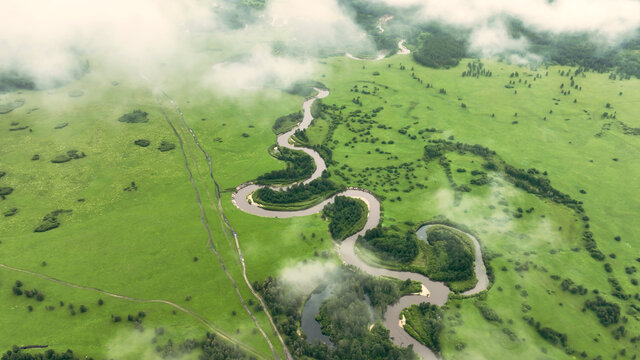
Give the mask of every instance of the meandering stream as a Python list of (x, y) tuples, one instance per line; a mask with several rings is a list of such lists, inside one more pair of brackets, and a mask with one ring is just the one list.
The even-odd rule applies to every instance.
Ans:
[[(371, 275), (392, 277), (402, 280), (410, 279), (421, 282), (428, 291), (428, 296), (418, 295), (410, 295), (402, 297), (397, 303), (389, 306), (386, 311), (384, 317), (385, 326), (389, 329), (392, 341), (399, 346), (413, 345), (414, 351), (424, 359), (438, 359), (434, 352), (410, 336), (399, 324), (399, 316), (402, 309), (418, 303), (426, 302), (441, 306), (445, 304), (451, 291), (444, 283), (434, 281), (423, 275), (416, 273), (391, 270), (372, 266), (364, 262), (356, 255), (355, 248), (356, 239), (368, 230), (377, 226), (380, 220), (380, 203), (374, 195), (364, 189), (350, 188), (329, 198), (318, 204), (307, 209), (291, 211), (277, 211), (264, 209), (250, 201), (251, 194), (263, 186), (250, 183), (238, 187), (232, 196), (232, 202), (239, 209), (247, 213), (262, 217), (283, 218), (312, 215), (321, 212), (325, 205), (333, 202), (336, 196), (345, 196), (362, 199), (367, 205), (369, 210), (367, 221), (363, 229), (346, 239), (338, 245), (338, 252), (340, 257), (345, 264), (352, 265)], [(297, 127), (277, 137), (277, 146), (303, 151), (313, 158), (316, 165), (316, 169), (312, 176), (302, 183), (307, 183), (320, 177), (326, 166), (325, 162), (316, 151), (292, 145), (289, 141), (296, 130), (304, 130), (310, 125), (313, 118), (311, 114), (311, 106), (316, 99), (324, 98), (329, 95), (329, 91), (317, 89), (318, 95), (303, 102), (303, 119)], [(476, 238), (470, 234), (465, 233), (473, 242), (475, 249), (475, 272), (478, 282), (474, 288), (462, 294), (467, 295), (475, 294), (487, 288), (488, 280), (485, 267), (482, 258), (480, 246)], [(426, 240), (423, 236), (431, 225), (426, 225), (417, 231), (418, 236)], [(285, 190), (287, 187), (271, 187), (275, 190)]]

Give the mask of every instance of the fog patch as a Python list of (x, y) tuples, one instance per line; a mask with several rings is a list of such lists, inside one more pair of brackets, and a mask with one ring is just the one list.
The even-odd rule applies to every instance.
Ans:
[(331, 278), (336, 278), (339, 276), (338, 272), (339, 268), (333, 263), (327, 262), (312, 261), (305, 263), (298, 263), (293, 266), (285, 268), (280, 275), (280, 279), (293, 290), (299, 294), (309, 294), (317, 287), (322, 284), (329, 282)]
[(121, 331), (112, 339), (106, 344), (105, 348), (107, 351), (107, 358), (122, 359), (133, 359), (133, 358), (149, 360), (159, 360), (163, 358), (156, 352), (151, 340), (154, 336), (153, 331), (140, 332), (131, 330), (132, 331)]
[(304, 48), (306, 53), (310, 55), (335, 51), (360, 51), (367, 48), (372, 51), (375, 47), (364, 31), (355, 24), (352, 19), (345, 14), (339, 6), (336, 0), (328, 0), (308, 2), (296, 0), (271, 0), (268, 5), (265, 16), (275, 35), (275, 39), (283, 41), (293, 47)]
[(184, 40), (191, 27), (213, 22), (213, 14), (196, 0), (167, 1), (143, 0), (115, 0), (107, 2), (89, 2), (81, 0), (62, 0), (56, 1), (34, 0), (4, 2), (2, 11), (5, 15), (0, 23), (0, 45), (4, 48), (0, 55), (0, 66), (5, 70), (14, 70), (34, 77), (37, 84), (43, 86), (69, 78), (77, 71), (78, 58), (86, 57), (132, 71), (136, 73), (159, 65), (170, 56), (184, 49), (189, 42)]
[(482, 25), (470, 34), (470, 51), (478, 54), (486, 58), (493, 57), (501, 54), (510, 53), (525, 53), (528, 46), (528, 41), (522, 37), (515, 39), (510, 37), (503, 22), (498, 21), (494, 21), (490, 23)]
[(234, 90), (258, 90), (266, 87), (279, 88), (287, 88), (299, 79), (310, 76), (313, 67), (307, 61), (286, 57), (278, 57), (273, 55), (268, 47), (264, 45), (258, 45), (253, 49), (253, 53), (248, 57), (236, 62), (224, 62), (213, 65), (209, 73), (205, 78), (205, 83), (210, 87), (215, 89), (219, 88), (228, 94), (234, 94)]
[(430, 0), (382, 0), (389, 5), (407, 8), (412, 6), (415, 22), (435, 22), (470, 30), (470, 50), (483, 56), (505, 55), (514, 62), (521, 63), (537, 61), (537, 59), (523, 53), (527, 47), (526, 40), (519, 38), (513, 38), (509, 32), (508, 24), (512, 21), (520, 22), (527, 28), (539, 32), (556, 35), (588, 34), (591, 41), (608, 46), (616, 45), (632, 36), (640, 26), (640, 2), (633, 0), (521, 0), (517, 1), (507, 0), (452, 0), (448, 1)]

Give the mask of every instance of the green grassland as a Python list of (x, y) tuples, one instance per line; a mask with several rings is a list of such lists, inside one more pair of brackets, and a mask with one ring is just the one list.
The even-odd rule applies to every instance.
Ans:
[[(574, 77), (581, 90), (573, 89), (570, 95), (562, 95), (561, 84), (569, 85), (570, 77), (559, 75), (570, 68), (553, 66), (534, 70), (487, 60), (485, 65), (494, 75), (487, 78), (461, 78), (466, 63), (448, 70), (427, 69), (414, 64), (409, 57), (396, 56), (377, 62), (358, 62), (336, 57), (320, 70), (333, 93), (322, 102), (329, 105), (345, 105), (342, 114), (359, 109), (370, 114), (373, 109), (384, 107), (374, 119), (378, 124), (340, 123), (333, 133), (333, 159), (339, 163), (329, 167), (334, 179), (349, 185), (362, 185), (383, 197), (384, 225), (407, 229), (414, 223), (441, 216), (470, 228), (478, 235), (496, 273), (496, 281), (484, 300), (504, 318), (504, 325), (484, 321), (470, 300), (454, 300), (444, 313), (447, 319), (457, 313), (464, 326), (452, 327), (453, 321), (444, 323), (443, 352), (446, 358), (503, 357), (506, 349), (525, 357), (571, 358), (585, 350), (590, 357), (610, 357), (626, 347), (627, 354), (639, 351), (630, 340), (640, 329), (633, 305), (639, 305), (636, 299), (621, 300), (614, 297), (608, 278), (617, 277), (625, 293), (632, 295), (638, 291), (631, 281), (636, 275), (626, 274), (625, 267), (637, 266), (633, 218), (640, 210), (637, 194), (640, 186), (635, 180), (640, 173), (638, 137), (626, 133), (619, 121), (634, 129), (640, 126), (635, 109), (640, 93), (639, 80), (617, 81), (608, 79), (608, 75), (590, 72)], [(470, 185), (471, 170), (482, 170), (483, 158), (469, 154), (447, 153), (454, 183), (469, 185), (470, 192), (455, 191), (438, 161), (423, 163), (423, 148), (429, 139), (445, 139), (486, 146), (516, 168), (546, 170), (553, 187), (584, 203), (591, 230), (601, 252), (615, 255), (600, 263), (590, 257), (581, 240), (583, 225), (572, 209), (520, 190), (496, 174), (489, 173), (490, 185)], [(620, 303), (628, 336), (616, 341), (610, 332), (615, 326), (604, 328), (592, 312), (582, 312), (585, 300), (594, 298), (593, 288), (610, 301)], [(543, 325), (568, 334), (568, 348), (577, 351), (575, 355), (567, 355), (565, 350), (544, 341), (522, 316), (530, 316)], [(591, 290), (587, 296), (574, 295), (564, 291), (551, 275), (569, 278)], [(501, 332), (506, 327), (518, 334), (518, 340), (498, 348), (483, 334)], [(313, 143), (322, 143), (330, 128), (328, 119), (315, 121), (307, 134)], [(355, 85), (379, 88), (376, 95), (350, 92)], [(601, 118), (607, 103), (615, 110), (616, 119)], [(514, 215), (518, 208), (534, 210), (517, 219)], [(611, 262), (613, 273), (605, 273), (603, 262)], [(412, 171), (399, 166), (412, 161)], [(516, 81), (515, 88), (504, 88), (511, 80)], [(426, 128), (436, 128), (438, 132), (419, 132)], [(361, 139), (378, 137), (376, 144)], [(362, 106), (352, 103), (359, 95)], [(520, 77), (511, 79), (510, 74), (517, 71)], [(457, 343), (464, 343), (463, 350), (456, 350)], [(392, 130), (379, 128), (379, 124), (390, 126)], [(398, 172), (385, 170), (392, 165)], [(337, 170), (346, 176), (335, 176)], [(613, 241), (619, 235), (623, 241)]]
[[(232, 238), (220, 219), (213, 185), (208, 176), (207, 165), (170, 103), (148, 84), (118, 78), (116, 87), (98, 71), (66, 87), (47, 92), (23, 92), (6, 96), (26, 99), (26, 105), (3, 116), (2, 169), (7, 173), (1, 181), (15, 190), (0, 204), (2, 213), (14, 207), (20, 209), (16, 215), (2, 218), (1, 263), (47, 275), (75, 284), (92, 287), (130, 297), (171, 301), (203, 317), (219, 331), (246, 345), (256, 355), (268, 358), (272, 356), (265, 340), (256, 329), (207, 243), (207, 234), (200, 221), (200, 213), (176, 137), (162, 115), (162, 109), (171, 118), (183, 140), (216, 247), (245, 300), (253, 297), (243, 280), (239, 259)], [(197, 134), (215, 134), (198, 138), (214, 159), (214, 175), (223, 174), (221, 186), (231, 187), (281, 165), (266, 152), (275, 139), (269, 129), (277, 115), (298, 109), (302, 99), (272, 90), (248, 101), (231, 102), (221, 98), (214, 102), (200, 88), (197, 92), (181, 91), (184, 96), (195, 95), (189, 100), (176, 97)], [(99, 321), (110, 322), (110, 317), (99, 318), (91, 312), (92, 321), (86, 326), (69, 327), (57, 338), (55, 317), (44, 311), (26, 312), (26, 303), (17, 297), (10, 302), (26, 320), (20, 333), (12, 329), (19, 316), (3, 316), (0, 349), (32, 339), (38, 344), (52, 338), (51, 347), (58, 350), (73, 349), (79, 355), (101, 356), (112, 336), (103, 336)], [(272, 254), (249, 268), (250, 278), (262, 280), (265, 274), (276, 274), (284, 262), (313, 256), (331, 247), (330, 241), (302, 240), (299, 234), (326, 233), (326, 226), (319, 217), (284, 222), (265, 221), (260, 233), (262, 241), (278, 238), (281, 245)], [(208, 329), (197, 321), (176, 322), (168, 306), (159, 304), (157, 314), (150, 314), (146, 320), (165, 327), (176, 345), (188, 337), (201, 338)], [(57, 209), (72, 209), (72, 213), (59, 215), (60, 227), (43, 233), (33, 233), (44, 216)], [(135, 109), (149, 112), (149, 122), (129, 124), (116, 121), (120, 116)], [(86, 153), (87, 157), (60, 164), (51, 163), (49, 159), (73, 149)], [(252, 309), (278, 351), (281, 347), (265, 315), (259, 310)], [(46, 338), (23, 336), (34, 323), (39, 323)], [(162, 140), (176, 144), (174, 151), (162, 152), (157, 149)], [(8, 131), (12, 122), (30, 126), (34, 131)], [(255, 246), (246, 250), (246, 256), (270, 254)], [(251, 225), (237, 224), (242, 241), (257, 219)], [(72, 98), (66, 94), (72, 89), (84, 89), (84, 96)], [(272, 260), (286, 248), (291, 256), (280, 262)], [(137, 139), (150, 139), (150, 147), (140, 147), (133, 143)], [(139, 306), (124, 303), (119, 307), (133, 311)], [(144, 341), (145, 350), (153, 351), (156, 345)], [(122, 191), (135, 181), (137, 191)], [(248, 145), (260, 147), (265, 151), (248, 151)], [(65, 128), (53, 129), (61, 122), (69, 122)], [(236, 166), (231, 166), (216, 159), (234, 161)], [(293, 226), (301, 230), (294, 233), (285, 231)], [(40, 154), (40, 160), (30, 160), (34, 154)], [(252, 138), (241, 137), (242, 132), (248, 132)], [(4, 292), (10, 294), (11, 286), (4, 286)], [(222, 202), (231, 204), (227, 196)], [(241, 125), (235, 122), (250, 119)]]
[[(567, 67), (532, 70), (493, 61), (484, 61), (494, 76), (486, 78), (461, 78), (464, 65), (447, 70), (431, 70), (413, 63), (409, 56), (395, 56), (374, 63), (337, 57), (316, 65), (317, 76), (332, 92), (323, 104), (345, 106), (343, 114), (359, 109), (366, 113), (383, 106), (374, 118), (377, 124), (339, 123), (332, 133), (332, 180), (344, 185), (365, 187), (382, 198), (384, 226), (406, 231), (439, 215), (469, 228), (478, 236), (495, 272), (495, 283), (480, 300), (496, 311), (503, 322), (486, 321), (471, 299), (452, 299), (445, 309), (441, 345), (445, 358), (498, 358), (515, 354), (522, 358), (575, 358), (581, 351), (608, 359), (625, 347), (629, 355), (640, 351), (629, 339), (640, 334), (640, 324), (631, 305), (640, 305), (634, 297), (624, 300), (613, 297), (608, 277), (617, 278), (626, 294), (639, 292), (624, 268), (636, 265), (634, 222), (639, 210), (640, 149), (637, 136), (625, 134), (625, 127), (640, 128), (637, 110), (640, 88), (639, 80), (613, 81), (605, 74), (587, 73), (574, 81), (583, 88), (562, 96), (560, 85), (568, 86)], [(331, 237), (320, 215), (287, 219), (265, 219), (242, 213), (231, 204), (231, 189), (262, 174), (286, 167), (267, 152), (276, 140), (271, 128), (277, 117), (298, 111), (303, 99), (271, 88), (245, 97), (228, 97), (202, 85), (197, 71), (151, 83), (119, 77), (104, 78), (105, 70), (98, 67), (85, 77), (61, 89), (6, 94), (9, 101), (25, 98), (25, 105), (0, 116), (2, 185), (15, 188), (0, 204), (0, 213), (18, 207), (17, 215), (0, 218), (0, 263), (126, 296), (171, 301), (205, 318), (219, 330), (265, 357), (272, 357), (266, 341), (258, 332), (213, 253), (207, 247), (208, 240), (176, 136), (162, 115), (163, 109), (178, 128), (205, 210), (206, 222), (212, 230), (214, 244), (245, 300), (253, 297), (244, 282), (233, 238), (222, 221), (206, 161), (169, 101), (153, 88), (159, 85), (174, 99), (212, 160), (213, 174), (222, 191), (222, 208), (238, 234), (251, 282), (278, 275), (283, 268), (314, 257), (335, 259)], [(0, 325), (0, 349), (23, 343), (47, 343), (56, 350), (74, 349), (77, 354), (106, 357), (114, 340), (131, 330), (131, 323), (112, 324), (109, 314), (147, 312), (141, 344), (126, 359), (154, 349), (152, 328), (162, 326), (174, 343), (208, 331), (204, 324), (163, 304), (143, 304), (107, 298), (103, 307), (94, 305), (100, 295), (2, 269), (0, 283), (3, 310)], [(471, 185), (471, 170), (482, 170), (483, 158), (469, 154), (448, 153), (453, 183), (436, 160), (425, 164), (423, 153), (428, 139), (450, 139), (487, 146), (515, 168), (546, 170), (553, 187), (583, 202), (599, 249), (609, 256), (604, 262), (595, 261), (582, 246), (583, 224), (572, 209), (523, 191), (491, 172), (489, 185)], [(611, 332), (615, 326), (603, 327), (592, 311), (582, 312), (585, 300), (594, 298), (593, 288), (607, 300), (620, 304), (628, 335), (616, 341)], [(527, 316), (568, 336), (568, 348), (578, 351), (574, 356), (544, 340), (522, 317)], [(11, 294), (11, 284), (18, 279), (48, 295), (43, 304)], [(73, 209), (73, 213), (59, 215), (60, 227), (44, 233), (32, 232), (46, 214), (57, 209)], [(315, 120), (307, 134), (312, 144), (321, 144), (330, 130), (330, 117)], [(72, 316), (65, 310), (46, 311), (43, 307), (61, 300), (89, 306), (89, 312)], [(135, 109), (149, 112), (149, 123), (118, 123), (118, 117)], [(589, 288), (587, 296), (565, 292), (552, 274)], [(58, 165), (49, 160), (74, 148), (87, 156)], [(253, 311), (280, 353), (280, 345), (264, 313)], [(354, 85), (380, 88), (375, 95), (351, 92)], [(162, 141), (173, 142), (177, 148), (167, 152), (156, 150)], [(34, 130), (9, 131), (15, 121)], [(152, 141), (146, 149), (132, 144), (138, 138)], [(456, 191), (453, 185), (469, 185), (471, 192)], [(604, 111), (615, 111), (616, 119), (601, 118)], [(516, 219), (517, 208), (534, 210)], [(84, 90), (84, 96), (68, 97), (73, 90)], [(605, 273), (603, 262), (611, 263), (613, 273)], [(138, 191), (122, 191), (134, 181)], [(376, 144), (360, 140), (378, 136)], [(359, 95), (362, 106), (351, 101)], [(504, 87), (515, 80), (514, 89)], [(518, 70), (519, 78), (508, 76)], [(33, 303), (33, 313), (25, 308)]]

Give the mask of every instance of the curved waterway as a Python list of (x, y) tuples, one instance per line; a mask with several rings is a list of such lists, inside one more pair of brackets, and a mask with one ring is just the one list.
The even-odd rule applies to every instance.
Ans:
[(322, 333), (321, 324), (316, 320), (316, 316), (319, 312), (320, 306), (325, 299), (331, 295), (331, 286), (326, 286), (321, 292), (313, 292), (309, 297), (305, 303), (302, 311), (301, 322), (301, 328), (306, 335), (309, 342), (312, 343), (316, 341), (320, 341), (330, 346), (333, 346), (333, 344), (328, 336)]
[[(342, 241), (338, 246), (338, 253), (344, 264), (352, 265), (373, 276), (385, 276), (404, 280), (409, 279), (421, 282), (423, 286), (422, 294), (408, 295), (403, 297), (395, 304), (388, 306), (384, 316), (384, 324), (390, 331), (390, 336), (394, 344), (405, 347), (411, 344), (416, 353), (424, 359), (431, 360), (439, 359), (435, 353), (405, 332), (399, 322), (400, 311), (408, 306), (425, 302), (440, 306), (445, 305), (451, 290), (443, 283), (434, 281), (423, 275), (411, 272), (389, 270), (368, 265), (357, 256), (355, 250), (355, 244), (358, 237), (363, 235), (368, 230), (376, 227), (380, 220), (380, 203), (376, 197), (365, 189), (355, 188), (350, 188), (329, 198), (318, 204), (306, 209), (291, 211), (275, 211), (262, 208), (250, 200), (251, 194), (264, 186), (249, 183), (238, 186), (232, 196), (232, 202), (240, 210), (257, 216), (277, 218), (285, 218), (311, 215), (321, 212), (325, 205), (333, 202), (336, 196), (344, 196), (361, 199), (367, 204), (369, 210), (367, 221), (362, 230)], [(289, 140), (296, 130), (304, 130), (310, 125), (313, 118), (310, 111), (312, 103), (317, 99), (324, 98), (329, 95), (329, 91), (317, 89), (318, 95), (303, 102), (303, 119), (297, 127), (277, 137), (277, 146), (303, 151), (314, 159), (316, 166), (316, 170), (311, 177), (303, 182), (305, 184), (320, 177), (327, 165), (317, 152), (311, 149), (299, 147), (290, 144)], [(472, 241), (475, 248), (475, 272), (478, 282), (474, 288), (462, 294), (467, 295), (472, 295), (487, 289), (488, 279), (482, 258), (480, 246), (476, 238), (470, 234), (464, 232)], [(431, 225), (426, 225), (417, 230), (419, 237), (426, 241), (427, 230)], [(275, 190), (284, 190), (288, 187), (270, 187)], [(462, 230), (451, 228), (457, 231)]]

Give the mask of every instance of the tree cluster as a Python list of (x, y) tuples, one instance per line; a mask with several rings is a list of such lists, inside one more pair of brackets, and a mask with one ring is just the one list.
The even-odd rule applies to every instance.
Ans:
[(420, 64), (425, 66), (434, 68), (451, 67), (458, 65), (459, 61), (465, 56), (465, 45), (463, 41), (457, 39), (451, 35), (441, 32), (423, 33), (418, 38), (418, 48), (412, 53), (415, 60)]
[(309, 178), (312, 175), (316, 168), (313, 158), (307, 154), (301, 151), (291, 150), (287, 148), (281, 147), (274, 157), (280, 160), (285, 161), (286, 165), (286, 169), (279, 170), (275, 170), (260, 176), (255, 181), (260, 184), (271, 184), (290, 183)]
[(418, 247), (414, 232), (408, 232), (404, 237), (385, 229), (378, 225), (377, 227), (369, 230), (365, 233), (365, 236), (359, 239), (363, 245), (377, 253), (381, 258), (389, 260), (396, 261), (403, 263), (410, 263), (418, 254)]
[(272, 127), (273, 133), (278, 134), (285, 133), (293, 128), (303, 119), (303, 115), (302, 111), (298, 111), (290, 114), (278, 117)]
[(136, 109), (129, 113), (127, 113), (123, 115), (118, 118), (118, 121), (126, 123), (144, 123), (148, 122), (148, 113), (138, 109)]
[(261, 188), (254, 193), (253, 198), (258, 202), (268, 204), (290, 204), (307, 201), (319, 197), (325, 197), (338, 191), (342, 188), (326, 178), (319, 178), (307, 184), (297, 184), (290, 187), (283, 191), (276, 191), (267, 187)]
[[(62, 353), (58, 353), (53, 350), (47, 350), (43, 353), (39, 353), (23, 352), (24, 349), (14, 345), (12, 349), (3, 354), (0, 360), (80, 360), (80, 358), (76, 357), (71, 350), (67, 350), (66, 352)], [(92, 358), (85, 357), (84, 360), (92, 360)]]
[(355, 233), (363, 227), (367, 219), (368, 209), (366, 205), (361, 200), (343, 196), (336, 196), (332, 204), (327, 204), (323, 210), (323, 217), (330, 219), (329, 230), (333, 238), (337, 240), (342, 240)]
[(73, 210), (58, 209), (49, 213), (43, 217), (41, 224), (37, 226), (34, 230), (34, 232), (45, 232), (60, 226), (60, 222), (58, 221), (58, 217), (62, 214), (67, 213), (71, 213)]
[(369, 304), (377, 311), (381, 311), (407, 291), (413, 291), (411, 282), (402, 282), (368, 276), (360, 272), (346, 271), (341, 274), (341, 278), (331, 297), (324, 302), (317, 317), (323, 325), (323, 332), (328, 333), (335, 345), (334, 349), (321, 342), (310, 344), (300, 329), (301, 313), (304, 297), (288, 288), (281, 282), (271, 277), (265, 279), (263, 283), (254, 282), (253, 286), (262, 296), (271, 313), (278, 328), (285, 336), (285, 341), (296, 358), (326, 359), (330, 360), (349, 359), (414, 359), (411, 349), (398, 349), (391, 343), (387, 330), (377, 325), (368, 331), (370, 311)]
[(595, 300), (589, 300), (585, 301), (585, 308), (590, 310), (594, 312), (602, 325), (607, 326), (618, 323), (620, 319), (620, 306), (617, 304), (608, 302), (600, 296), (596, 296)]
[(461, 235), (445, 228), (433, 228), (428, 233), (429, 249), (432, 255), (427, 264), (429, 276), (435, 280), (444, 281), (464, 281), (474, 276), (473, 270), (474, 256), (472, 247), (463, 239)]
[(441, 350), (439, 336), (443, 329), (442, 320), (443, 312), (438, 306), (424, 302), (418, 305), (413, 305), (402, 312), (406, 319), (406, 323), (404, 329), (412, 336), (438, 354)]

